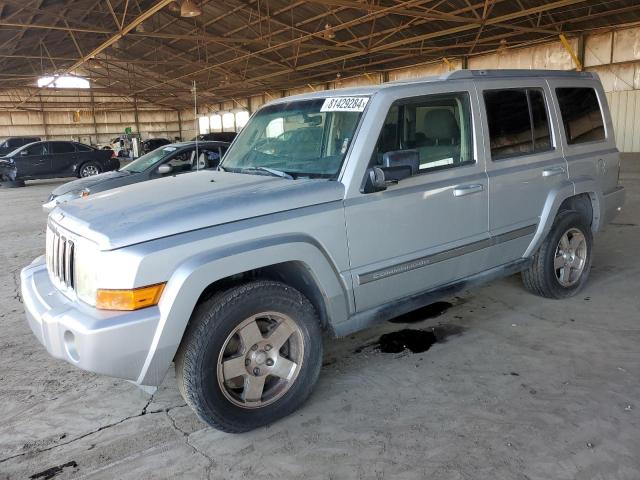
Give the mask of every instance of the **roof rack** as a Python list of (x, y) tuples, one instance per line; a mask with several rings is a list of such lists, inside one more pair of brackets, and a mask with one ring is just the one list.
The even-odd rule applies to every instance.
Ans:
[(558, 70), (523, 69), (489, 69), (485, 70), (457, 70), (449, 72), (441, 76), (441, 79), (446, 80), (461, 79), (476, 78), (480, 77), (485, 78), (507, 78), (530, 77), (570, 77), (595, 78), (591, 72), (585, 72)]

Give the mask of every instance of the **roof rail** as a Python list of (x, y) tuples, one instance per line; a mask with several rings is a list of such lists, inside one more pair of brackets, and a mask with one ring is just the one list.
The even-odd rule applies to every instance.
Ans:
[(589, 72), (584, 72), (560, 70), (524, 69), (489, 69), (485, 70), (455, 70), (442, 75), (442, 80), (464, 79), (481, 77), (486, 78), (501, 78), (510, 77), (514, 78), (521, 77), (570, 77), (595, 78), (593, 73)]

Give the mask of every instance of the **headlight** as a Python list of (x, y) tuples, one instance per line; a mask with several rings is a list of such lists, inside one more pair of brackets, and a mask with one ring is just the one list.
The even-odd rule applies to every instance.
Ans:
[(75, 277), (76, 293), (79, 299), (92, 306), (96, 305), (97, 281), (97, 270), (96, 259), (98, 251), (96, 247), (91, 243), (87, 241), (79, 241), (76, 246), (74, 264), (75, 262)]

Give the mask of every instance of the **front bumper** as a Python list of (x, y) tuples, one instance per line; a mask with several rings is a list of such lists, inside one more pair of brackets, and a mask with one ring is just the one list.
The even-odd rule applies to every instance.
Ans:
[(613, 220), (621, 210), (625, 200), (625, 189), (621, 186), (617, 186), (615, 190), (607, 194), (603, 195), (603, 204), (602, 215), (603, 213), (602, 225), (605, 225)]
[(47, 271), (43, 255), (21, 271), (21, 291), (28, 323), (35, 336), (53, 357), (62, 359), (84, 370), (138, 382), (150, 349), (160, 317), (158, 306), (131, 312), (101, 311), (77, 301), (70, 300), (53, 285)]
[(0, 181), (3, 178), (7, 179), (11, 181), (15, 181), (17, 177), (17, 168), (13, 165), (6, 162), (0, 161)]

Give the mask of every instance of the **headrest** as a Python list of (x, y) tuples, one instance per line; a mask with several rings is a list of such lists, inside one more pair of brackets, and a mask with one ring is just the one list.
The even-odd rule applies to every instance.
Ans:
[(424, 118), (426, 138), (434, 140), (449, 140), (458, 139), (460, 134), (456, 120), (451, 110), (444, 108), (428, 110)]

